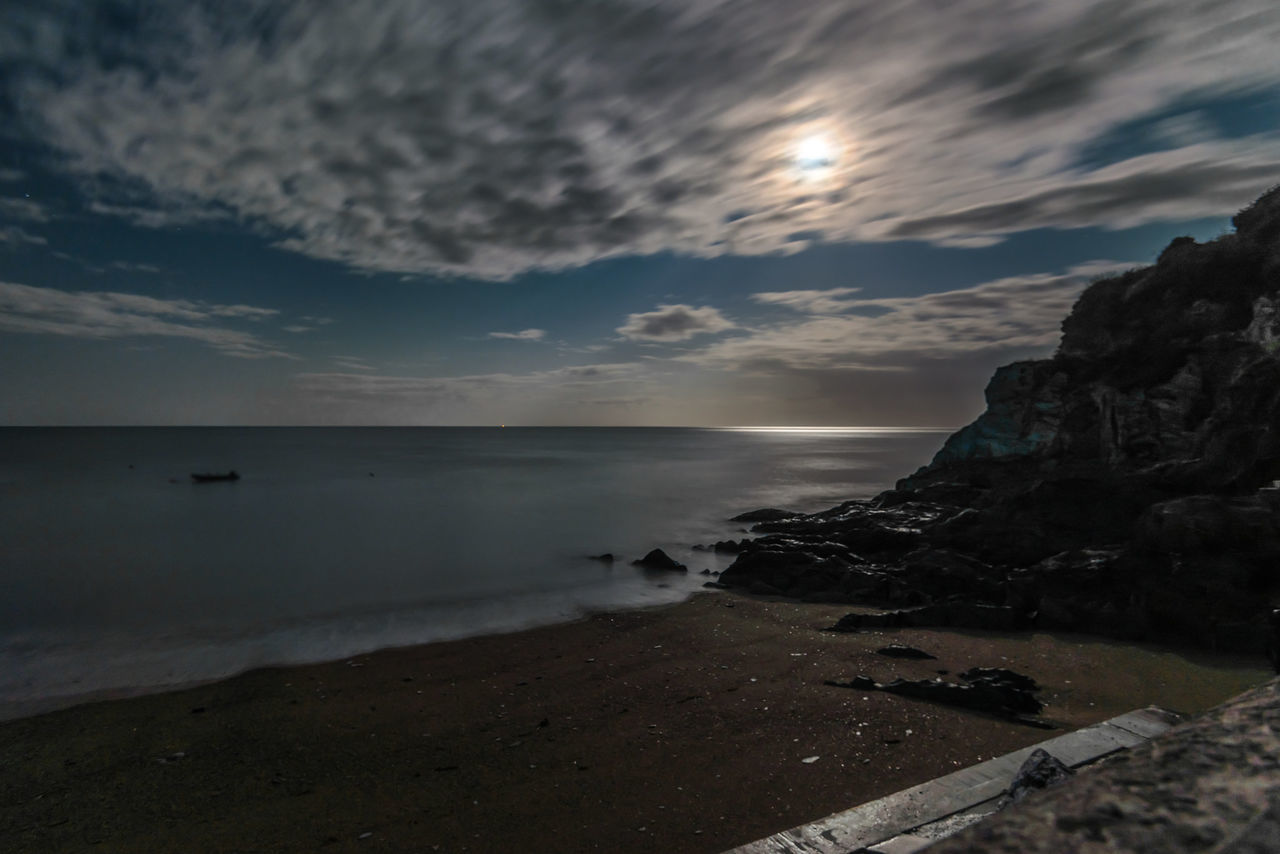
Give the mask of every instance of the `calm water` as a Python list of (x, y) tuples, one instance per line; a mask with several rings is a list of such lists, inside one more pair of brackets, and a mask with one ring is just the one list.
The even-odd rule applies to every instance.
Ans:
[[(868, 497), (927, 461), (945, 437), (939, 432), (547, 428), (271, 429), (249, 428), (0, 428), (0, 718), (58, 705), (86, 693), (145, 689), (224, 676), (258, 665), (340, 658), (357, 652), (572, 619), (592, 610), (677, 601), (701, 586), (697, 570), (719, 564), (690, 546), (736, 535), (740, 526), (724, 521), (738, 512), (768, 505), (811, 512), (849, 498)], [(607, 567), (584, 556), (608, 551), (631, 560), (658, 545), (690, 565), (690, 576), (645, 574), (623, 561)], [(234, 469), (243, 475), (238, 483), (191, 484), (189, 472)]]

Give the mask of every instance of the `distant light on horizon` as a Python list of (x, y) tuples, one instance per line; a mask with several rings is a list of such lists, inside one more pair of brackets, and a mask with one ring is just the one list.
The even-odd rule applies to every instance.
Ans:
[(956, 427), (902, 427), (892, 426), (878, 427), (856, 426), (749, 426), (743, 425), (712, 428), (722, 430), (737, 432), (831, 434), (872, 434), (895, 433), (938, 433), (953, 432)]

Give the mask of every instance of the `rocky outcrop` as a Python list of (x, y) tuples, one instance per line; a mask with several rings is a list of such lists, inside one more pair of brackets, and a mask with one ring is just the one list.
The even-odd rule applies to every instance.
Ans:
[(1277, 187), (1234, 218), (1236, 232), (1205, 244), (1177, 237), (1153, 265), (1091, 284), (1063, 323), (1061, 345), (1051, 358), (1015, 363), (998, 369), (986, 389), (987, 409), (975, 422), (952, 435), (930, 463), (870, 502), (850, 502), (808, 517), (772, 511), (737, 518), (754, 521), (757, 539), (736, 544), (740, 557), (719, 578), (726, 586), (814, 601), (833, 601), (896, 609), (888, 624), (968, 625), (963, 615), (976, 606), (998, 609), (1004, 624), (1189, 641), (1208, 646), (1261, 652), (1268, 640), (1267, 612), (1280, 595), (1280, 490), (1270, 488), (1280, 477), (1280, 193)]

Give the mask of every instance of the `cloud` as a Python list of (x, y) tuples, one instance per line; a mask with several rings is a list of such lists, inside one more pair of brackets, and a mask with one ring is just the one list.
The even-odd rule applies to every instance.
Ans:
[(758, 302), (787, 306), (820, 306), (823, 313), (755, 328), (746, 335), (726, 339), (679, 358), (709, 367), (770, 372), (838, 370), (910, 370), (936, 360), (970, 356), (976, 353), (1040, 352), (1050, 350), (1059, 338), (1059, 325), (1084, 287), (1095, 278), (1137, 265), (1110, 261), (1092, 261), (1059, 274), (1042, 273), (1003, 278), (968, 288), (910, 297), (860, 299), (850, 296), (851, 288), (754, 294)]
[(762, 292), (751, 295), (751, 299), (759, 303), (784, 306), (802, 312), (819, 314), (832, 313), (844, 310), (849, 304), (844, 298), (859, 291), (859, 288), (845, 287), (823, 290), (797, 290), (782, 292)]
[(163, 272), (161, 268), (157, 266), (149, 264), (124, 261), (112, 261), (106, 266), (110, 269), (118, 270), (126, 272), (130, 272), (156, 274)]
[[(315, 393), (341, 398), (385, 397), (467, 397), (480, 391), (530, 389), (541, 393), (550, 389), (583, 388), (637, 380), (645, 371), (644, 366), (637, 363), (606, 363), (566, 367), (520, 374), (500, 373), (443, 377), (425, 377), (332, 373), (300, 373), (295, 378), (300, 387)], [(361, 361), (352, 357), (334, 357), (346, 360)]]
[[(790, 0), (622, 0), (583, 5), (544, 0), (358, 0), (326, 4), (240, 0), (231, 15), (222, 2), (150, 6), (113, 31), (67, 2), (4, 12), (5, 52), (16, 70), (10, 94), (25, 132), (61, 151), (67, 169), (130, 193), (94, 198), (90, 211), (157, 227), (231, 216), (279, 236), (280, 247), (367, 270), (506, 278), (534, 269), (563, 269), (607, 257), (664, 252), (704, 255), (794, 252), (815, 241), (926, 239), (949, 245), (984, 245), (1019, 227), (1121, 226), (1160, 219), (1229, 214), (1280, 178), (1280, 139), (1274, 131), (1239, 140), (1189, 138), (1172, 150), (1095, 170), (1080, 166), (1080, 153), (1110, 129), (1193, 96), (1201, 99), (1280, 86), (1280, 7), (1271, 0), (1089, 0), (1048, 5), (1005, 0), (795, 3)], [(834, 140), (839, 151), (821, 181), (800, 176), (791, 156), (798, 141), (815, 132)]]
[(23, 245), (47, 245), (47, 239), (42, 236), (33, 234), (18, 226), (0, 226), (0, 245), (12, 247)]
[(279, 315), (279, 310), (238, 304), (234, 305), (209, 305), (198, 303), (198, 311), (206, 311), (210, 316), (228, 318), (244, 318), (259, 321)]
[(38, 223), (47, 223), (52, 217), (45, 205), (25, 198), (0, 198), (0, 217)]
[(660, 305), (656, 311), (629, 314), (626, 323), (615, 330), (626, 338), (641, 341), (668, 342), (684, 341), (698, 334), (713, 333), (735, 328), (735, 324), (723, 317), (719, 310), (710, 306), (694, 307), (682, 304), (672, 305)]
[(376, 368), (366, 360), (362, 358), (353, 356), (333, 356), (331, 359), (333, 364), (345, 371), (371, 371)]
[(226, 355), (242, 358), (295, 358), (251, 333), (208, 324), (216, 318), (251, 318), (275, 315), (275, 310), (244, 306), (224, 306), (181, 300), (165, 300), (142, 295), (107, 292), (67, 291), (0, 281), (0, 331), (34, 334), (49, 334), (92, 339), (147, 337), (183, 338), (198, 341)]
[(8, 168), (0, 168), (0, 182), (14, 182), (22, 180), (27, 176), (22, 170)]
[(1239, 208), (1239, 199), (1255, 193), (1280, 176), (1280, 150), (1271, 159), (1243, 153), (1233, 159), (1224, 158), (1220, 146), (1196, 145), (1187, 149), (1144, 156), (1099, 171), (1077, 183), (1064, 186), (1047, 186), (1022, 196), (933, 216), (899, 220), (887, 231), (890, 237), (943, 240), (964, 235), (1004, 233), (1039, 227), (1076, 227), (1104, 222), (1113, 227), (1137, 225), (1153, 217), (1174, 220), (1208, 217)]
[[(299, 323), (295, 323), (281, 327), (282, 331), (297, 334), (309, 332), (333, 322), (333, 318), (313, 316), (302, 316)], [(261, 315), (257, 316), (251, 316), (251, 319), (258, 320), (266, 319), (266, 315)], [(239, 306), (238, 308), (242, 310), (248, 307)]]
[(154, 206), (111, 204), (96, 200), (90, 202), (86, 208), (92, 213), (126, 219), (137, 225), (147, 228), (163, 229), (227, 219), (230, 215), (224, 210), (212, 207), (203, 207), (189, 199), (171, 198), (164, 201), (163, 206)]
[(501, 339), (505, 339), (525, 341), (538, 341), (543, 339), (546, 333), (545, 330), (533, 328), (514, 333), (504, 332), (492, 332), (488, 333), (488, 338)]

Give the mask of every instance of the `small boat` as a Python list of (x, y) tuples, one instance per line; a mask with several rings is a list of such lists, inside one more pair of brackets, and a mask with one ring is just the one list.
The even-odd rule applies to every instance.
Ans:
[(232, 482), (237, 481), (241, 478), (235, 470), (231, 470), (225, 473), (192, 473), (190, 476), (193, 481), (197, 483), (218, 482)]

